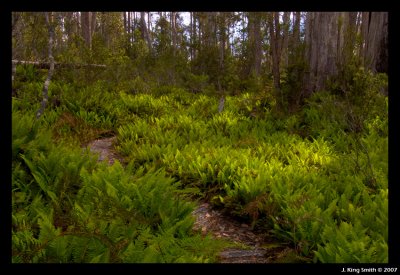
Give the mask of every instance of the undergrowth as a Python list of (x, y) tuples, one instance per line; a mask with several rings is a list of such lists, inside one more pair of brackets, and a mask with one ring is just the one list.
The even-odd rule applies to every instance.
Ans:
[[(101, 81), (83, 88), (56, 81), (49, 86), (49, 102), (59, 100), (60, 104), (52, 103), (38, 122), (33, 116), (39, 105), (41, 89), (39, 83), (32, 81), (18, 87), (18, 95), (13, 97), (12, 134), (12, 220), (12, 262), (214, 262), (217, 254), (226, 244), (192, 232), (193, 218), (190, 214), (195, 205), (183, 197), (184, 190), (198, 197), (208, 199), (216, 207), (224, 208), (249, 223), (253, 227), (268, 233), (293, 247), (299, 256), (323, 263), (388, 262), (388, 98), (379, 93), (376, 80), (366, 80), (376, 84), (363, 93), (357, 90), (353, 92), (368, 99), (368, 108), (363, 108), (350, 98), (327, 91), (317, 92), (307, 100), (301, 111), (284, 116), (277, 116), (274, 112), (276, 103), (270, 94), (243, 93), (236, 96), (226, 96), (223, 112), (218, 111), (218, 97), (196, 93), (178, 87), (160, 86), (153, 91), (140, 79), (132, 80), (131, 89), (111, 90), (103, 89)], [(95, 157), (80, 147), (93, 139), (111, 135), (117, 135), (116, 149), (127, 160), (126, 168), (118, 162), (111, 166), (96, 162)], [(350, 89), (368, 88), (354, 85)]]

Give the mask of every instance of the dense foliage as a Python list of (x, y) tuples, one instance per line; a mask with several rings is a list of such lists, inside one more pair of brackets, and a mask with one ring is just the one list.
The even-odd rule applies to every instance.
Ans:
[[(358, 52), (341, 66), (338, 74), (328, 78), (324, 89), (305, 93), (303, 79), (310, 69), (304, 54), (303, 32), (298, 31), (298, 47), (285, 49), (286, 65), (279, 68), (281, 75), (278, 84), (271, 70), (271, 59), (256, 62), (256, 25), (262, 32), (261, 39), (268, 35), (268, 24), (256, 22), (272, 22), (270, 14), (246, 13), (250, 23), (241, 25), (240, 37), (233, 37), (225, 53), (216, 39), (224, 40), (225, 24), (244, 22), (244, 13), (195, 13), (193, 20), (198, 23), (201, 40), (191, 28), (190, 40), (181, 17), (174, 26), (162, 12), (146, 40), (144, 25), (136, 17), (131, 30), (118, 13), (93, 13), (98, 23), (89, 42), (72, 28), (79, 28), (77, 13), (68, 19), (68, 13), (53, 13), (55, 32), (54, 58), (57, 62), (75, 64), (101, 63), (106, 67), (56, 66), (49, 88), (46, 110), (38, 120), (35, 115), (43, 99), (43, 85), (49, 70), (26, 64), (16, 66), (13, 80), (12, 105), (12, 262), (17, 263), (97, 263), (196, 263), (217, 262), (220, 250), (237, 245), (193, 231), (194, 218), (191, 213), (200, 199), (208, 202), (293, 250), (300, 261), (324, 263), (388, 263), (388, 119), (387, 74), (373, 72), (362, 63)], [(13, 19), (13, 57), (36, 61), (46, 59), (47, 34), (44, 16), (39, 13), (15, 13)], [(116, 136), (115, 148), (125, 161), (108, 165), (87, 149), (87, 144), (97, 138)], [(288, 27), (288, 22), (279, 22), (279, 12), (275, 18), (275, 30)], [(262, 43), (262, 53), (271, 51), (272, 41)], [(300, 27), (300, 12), (296, 17)]]
[[(12, 146), (13, 157), (12, 188), (12, 248), (13, 262), (214, 262), (216, 253), (225, 245), (191, 232), (193, 218), (190, 214), (194, 206), (184, 194), (207, 198), (217, 207), (224, 207), (256, 228), (267, 231), (296, 249), (298, 254), (318, 262), (388, 262), (388, 256), (388, 164), (387, 98), (378, 92), (379, 76), (365, 76), (368, 81), (376, 82), (362, 96), (372, 101), (367, 112), (340, 95), (324, 92), (314, 94), (299, 112), (284, 116), (274, 112), (274, 98), (269, 94), (243, 93), (239, 96), (226, 96), (224, 111), (218, 112), (218, 97), (192, 93), (180, 87), (161, 86), (156, 89), (151, 86), (141, 91), (105, 89), (102, 81), (81, 87), (57, 79), (50, 84), (50, 98), (60, 98), (61, 106), (49, 106), (42, 119), (36, 121), (33, 116), (40, 102), (40, 82), (35, 81), (34, 69), (19, 67), (21, 79), (17, 97), (13, 97)], [(117, 149), (127, 162), (125, 168), (118, 162), (111, 166), (96, 162), (96, 157), (79, 147), (92, 139), (111, 134), (117, 134)]]

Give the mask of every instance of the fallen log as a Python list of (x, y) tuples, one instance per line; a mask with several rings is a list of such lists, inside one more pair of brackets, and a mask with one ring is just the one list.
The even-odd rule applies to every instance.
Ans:
[[(50, 62), (34, 61), (13, 60), (12, 60), (12, 65), (15, 66), (18, 64), (27, 65), (33, 65), (41, 69), (49, 69), (50, 67)], [(67, 67), (76, 68), (89, 67), (106, 68), (106, 65), (102, 64), (95, 64), (75, 63), (59, 63), (55, 62), (54, 65), (58, 67)]]

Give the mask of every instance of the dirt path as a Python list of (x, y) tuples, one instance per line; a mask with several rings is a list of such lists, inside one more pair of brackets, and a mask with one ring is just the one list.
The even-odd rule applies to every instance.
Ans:
[[(240, 223), (229, 216), (225, 215), (220, 211), (212, 209), (211, 205), (207, 202), (203, 202), (192, 212), (196, 219), (193, 229), (204, 234), (210, 234), (216, 238), (224, 238), (238, 244), (239, 248), (229, 248), (220, 253), (218, 263), (265, 263), (280, 262), (291, 253), (291, 249), (275, 244), (265, 235), (254, 233), (247, 224)], [(117, 158), (121, 163), (123, 160), (114, 149), (114, 144), (116, 137), (105, 138), (94, 140), (87, 145), (93, 153), (99, 153), (99, 161), (107, 161), (111, 166)], [(241, 248), (245, 246), (247, 248)]]
[(247, 224), (241, 223), (229, 216), (225, 215), (220, 211), (212, 209), (211, 205), (206, 202), (202, 202), (193, 212), (193, 214), (196, 218), (195, 224), (193, 229), (199, 231), (203, 234), (209, 233), (216, 238), (223, 238), (233, 242), (241, 246), (245, 245), (247, 248), (233, 248), (227, 249), (220, 253), (219, 258), (219, 263), (269, 263), (276, 262), (284, 258), (286, 254), (290, 252), (288, 249), (275, 243), (266, 235), (254, 232)]
[(91, 142), (86, 146), (90, 148), (90, 151), (94, 152), (99, 154), (99, 161), (103, 161), (107, 160), (110, 165), (114, 164), (115, 159), (118, 159), (121, 163), (123, 160), (123, 158), (117, 154), (117, 153), (114, 149), (114, 143), (116, 139), (116, 137), (115, 136), (107, 138), (97, 139)]

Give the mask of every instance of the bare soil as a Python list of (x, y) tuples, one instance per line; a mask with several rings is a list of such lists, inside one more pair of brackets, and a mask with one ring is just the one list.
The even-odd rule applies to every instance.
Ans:
[[(275, 262), (284, 256), (287, 252), (284, 247), (271, 240), (267, 235), (254, 232), (248, 224), (242, 223), (239, 222), (232, 217), (225, 214), (218, 210), (213, 209), (209, 203), (203, 202), (193, 211), (196, 221), (193, 229), (200, 232), (204, 235), (209, 233), (216, 238), (223, 238), (233, 242), (239, 245), (239, 248), (230, 248), (223, 251), (219, 254), (219, 263), (270, 263)], [(240, 248), (243, 244), (246, 248)]]
[(114, 145), (116, 138), (114, 135), (113, 137), (97, 139), (91, 142), (86, 146), (89, 147), (92, 152), (99, 154), (99, 161), (107, 161), (109, 165), (111, 165), (115, 162), (116, 158), (119, 162), (123, 163), (123, 159), (114, 149)]

